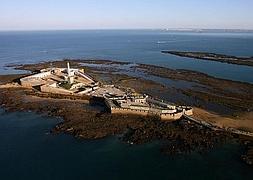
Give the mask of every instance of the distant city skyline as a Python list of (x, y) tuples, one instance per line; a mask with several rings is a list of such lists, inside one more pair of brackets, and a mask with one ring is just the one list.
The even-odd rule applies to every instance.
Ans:
[(252, 10), (253, 4), (253, 0), (245, 0), (241, 1), (237, 0), (175, 0), (101, 0), (42, 0), (0, 0), (0, 31), (11, 30), (52, 30), (85, 29), (173, 29), (238, 29), (253, 30), (253, 15)]

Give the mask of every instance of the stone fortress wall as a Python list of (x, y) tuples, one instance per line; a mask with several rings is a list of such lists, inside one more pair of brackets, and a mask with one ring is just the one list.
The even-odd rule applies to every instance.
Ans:
[(20, 82), (22, 86), (31, 88), (31, 87), (39, 85), (42, 85), (40, 84), (44, 82), (43, 81), (42, 79), (51, 75), (51, 71), (47, 71), (49, 72), (43, 72), (36, 74), (20, 79)]
[(168, 106), (172, 109), (165, 110), (154, 108), (139, 107), (133, 108), (130, 107), (130, 108), (119, 107), (114, 104), (112, 100), (108, 99), (105, 99), (105, 103), (108, 108), (112, 114), (133, 114), (146, 116), (149, 115), (157, 115), (162, 119), (160, 120), (172, 121), (177, 120), (183, 117), (184, 114), (189, 116), (193, 114), (193, 111), (191, 107), (183, 106), (179, 106), (177, 107), (173, 105), (170, 105), (161, 101), (161, 102), (158, 101), (160, 100), (151, 99), (153, 100), (157, 103), (162, 103), (160, 104)]
[(71, 91), (66, 90), (62, 88), (56, 88), (49, 85), (42, 85), (40, 88), (41, 92), (48, 93), (60, 94), (64, 95), (66, 95), (64, 94), (69, 95), (74, 93), (71, 93)]
[(189, 116), (193, 114), (193, 111), (191, 107), (183, 106), (177, 106), (171, 103), (158, 99), (152, 97), (144, 94), (140, 94), (132, 92), (128, 92), (123, 89), (117, 87), (111, 86), (99, 86), (99, 83), (94, 81), (92, 77), (78, 69), (71, 69), (69, 63), (67, 63), (67, 68), (52, 68), (42, 69), (40, 73), (29, 76), (21, 79), (20, 81), (22, 86), (31, 88), (36, 87), (37, 91), (39, 86), (41, 93), (56, 94), (60, 95), (77, 96), (75, 95), (81, 96), (86, 95), (92, 97), (100, 97), (104, 99), (106, 105), (112, 114), (133, 114), (146, 116), (149, 115), (155, 115), (160, 116), (161, 120), (165, 120), (172, 121), (180, 119), (184, 114)]

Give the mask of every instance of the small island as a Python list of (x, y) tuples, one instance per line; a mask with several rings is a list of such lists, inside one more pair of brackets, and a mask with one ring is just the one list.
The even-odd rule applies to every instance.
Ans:
[(53, 94), (78, 98), (82, 99), (85, 98), (100, 98), (105, 104), (110, 113), (119, 114), (134, 114), (147, 116), (148, 115), (154, 115), (158, 116), (162, 120), (177, 120), (181, 118), (185, 115), (189, 116), (193, 114), (192, 108), (188, 106), (177, 106), (171, 103), (167, 102), (163, 100), (157, 99), (145, 94), (136, 93), (134, 89), (125, 89), (122, 87), (116, 87), (112, 84), (107, 85), (103, 85), (102, 83), (95, 80), (81, 69), (70, 68), (70, 64), (71, 63), (67, 62), (67, 67), (65, 68), (54, 67), (50, 68), (42, 69), (37, 73), (20, 79), (20, 86), (27, 88), (35, 88), (42, 93), (46, 93)]
[(158, 140), (166, 142), (161, 150), (165, 153), (174, 154), (190, 153), (194, 151), (202, 152), (207, 151), (222, 143), (235, 139), (248, 147), (242, 158), (247, 164), (252, 164), (252, 148), (253, 125), (252, 121), (253, 93), (253, 85), (245, 83), (216, 78), (200, 72), (185, 70), (178, 70), (152, 65), (104, 60), (75, 60), (68, 59), (60, 61), (56, 61), (34, 64), (12, 65), (15, 69), (28, 71), (32, 73), (5, 75), (0, 75), (0, 106), (7, 111), (24, 111), (40, 113), (49, 116), (60, 117), (64, 120), (52, 129), (52, 133), (68, 133), (82, 139), (96, 139), (114, 135), (118, 135), (121, 140), (129, 144), (140, 144)]
[(165, 50), (160, 52), (163, 52), (161, 53), (175, 55), (177, 56), (191, 58), (197, 59), (204, 60), (216, 61), (224, 63), (241, 65), (252, 66), (253, 66), (253, 57), (239, 57), (226, 55), (213, 53), (202, 52), (198, 52), (180, 51), (169, 51)]

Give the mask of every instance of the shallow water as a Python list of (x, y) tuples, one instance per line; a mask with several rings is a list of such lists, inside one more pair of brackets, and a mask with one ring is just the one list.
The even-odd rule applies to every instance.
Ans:
[(244, 164), (240, 160), (240, 148), (237, 144), (232, 143), (219, 147), (213, 151), (202, 155), (197, 153), (189, 155), (175, 156), (162, 155), (159, 150), (161, 145), (157, 142), (142, 145), (130, 146), (119, 141), (117, 137), (112, 137), (100, 140), (90, 141), (76, 139), (68, 135), (53, 135), (48, 133), (53, 126), (60, 122), (60, 119), (42, 117), (33, 113), (24, 113), (20, 112), (14, 113), (6, 113), (0, 110), (0, 140), (1, 144), (0, 149), (0, 178), (5, 180), (12, 179), (77, 179), (151, 179), (183, 179), (187, 178), (198, 179), (249, 179), (253, 177), (253, 173), (252, 168)]
[[(109, 59), (151, 64), (174, 68), (195, 70), (210, 74), (217, 77), (242, 81), (253, 83), (253, 67), (241, 66), (208, 61), (197, 61), (193, 59), (185, 58), (161, 53), (160, 50), (168, 50), (201, 51), (241, 56), (253, 56), (253, 33), (188, 33), (154, 31), (148, 30), (144, 31), (138, 30), (134, 31), (120, 30), (116, 31), (110, 30), (88, 30), (84, 31), (51, 31), (9, 32), (0, 32), (0, 74), (12, 71), (2, 66), (7, 64), (20, 63), (34, 63), (42, 61), (66, 58), (90, 58)], [(164, 42), (159, 44), (159, 41)]]

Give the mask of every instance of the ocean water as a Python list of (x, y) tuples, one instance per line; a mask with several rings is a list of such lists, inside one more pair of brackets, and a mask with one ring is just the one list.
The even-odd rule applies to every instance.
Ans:
[(156, 142), (148, 144), (132, 146), (120, 142), (117, 137), (110, 137), (105, 139), (92, 141), (79, 140), (69, 135), (54, 135), (49, 133), (50, 129), (61, 120), (53, 118), (47, 118), (31, 113), (24, 113), (20, 112), (14, 113), (6, 113), (0, 109), (0, 140), (1, 144), (0, 149), (0, 179), (6, 180), (25, 179), (47, 180), (58, 179), (64, 180), (71, 179), (79, 180), (84, 179), (102, 179), (106, 180), (129, 179), (205, 179), (237, 179), (252, 179), (253, 175), (252, 168), (240, 162), (240, 148), (237, 144), (233, 143), (218, 147), (214, 150), (208, 153), (202, 154), (194, 153), (190, 155), (174, 156), (162, 155), (159, 150), (160, 144)]
[(66, 58), (78, 58), (107, 59), (152, 64), (178, 69), (186, 69), (199, 71), (221, 78), (229, 79), (253, 83), (253, 68), (251, 67), (234, 65), (208, 61), (197, 61), (193, 59), (186, 58), (160, 53), (161, 50), (201, 51), (240, 56), (253, 56), (253, 33), (211, 33), (169, 32), (146, 30), (89, 30), (83, 31), (44, 31), (0, 32), (0, 73), (3, 74), (11, 71), (3, 66), (7, 64), (19, 63), (34, 63), (44, 61)]
[[(161, 145), (157, 142), (142, 145), (132, 146), (123, 143), (116, 137), (110, 137), (97, 141), (78, 140), (71, 136), (62, 134), (58, 135), (49, 134), (50, 129), (62, 120), (44, 117), (33, 113), (7, 113), (0, 109), (0, 179), (6, 180), (13, 179), (90, 179), (196, 179), (253, 179), (253, 169), (241, 162), (240, 157), (242, 150), (238, 144), (231, 142), (207, 153), (203, 154), (194, 153), (189, 155), (175, 156), (167, 156), (160, 153), (159, 149)], [(197, 70), (221, 78), (253, 83), (253, 67), (240, 66), (207, 61), (196, 61), (192, 59), (183, 58), (170, 55), (161, 54), (160, 50), (178, 50), (203, 51), (241, 56), (253, 56), (253, 33), (187, 33), (152, 31), (127, 31), (123, 30), (119, 31), (94, 31), (59, 31), (15, 32), (0, 32), (0, 74), (13, 73), (12, 69), (4, 67), (9, 64), (33, 63), (66, 58), (80, 58), (105, 59), (152, 64), (178, 69)]]

